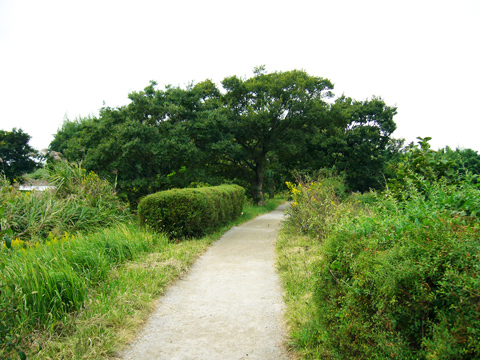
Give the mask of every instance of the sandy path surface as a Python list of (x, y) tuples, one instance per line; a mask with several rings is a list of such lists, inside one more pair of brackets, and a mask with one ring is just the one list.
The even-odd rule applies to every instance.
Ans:
[(276, 210), (229, 230), (223, 237), (213, 244), (205, 254), (197, 260), (187, 275), (168, 290), (165, 296), (160, 299), (158, 306), (135, 342), (129, 345), (122, 355), (122, 359), (142, 360), (167, 359), (210, 359), (235, 360), (240, 359), (285, 360), (290, 358), (282, 343), (286, 335), (282, 318), (284, 306), (279, 278), (274, 267), (275, 256), (274, 245), (286, 205), (281, 205)]

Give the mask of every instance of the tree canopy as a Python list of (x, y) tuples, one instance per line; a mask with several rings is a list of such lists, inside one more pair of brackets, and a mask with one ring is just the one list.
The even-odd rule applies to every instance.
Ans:
[(218, 166), (224, 167), (227, 174), (244, 179), (250, 184), (254, 201), (264, 204), (263, 193), (264, 172), (269, 158), (273, 157), (281, 150), (288, 148), (295, 148), (297, 143), (311, 130), (328, 106), (324, 99), (332, 96), (330, 91), (333, 87), (330, 81), (319, 77), (309, 76), (305, 71), (294, 71), (266, 74), (258, 71), (253, 78), (243, 79), (234, 76), (226, 78), (221, 82), (225, 91), (219, 98), (220, 106), (213, 111), (203, 113), (196, 120), (190, 130), (199, 148), (208, 153)]
[(386, 161), (385, 153), (390, 135), (395, 129), (393, 118), (397, 108), (387, 106), (380, 97), (362, 101), (356, 101), (344, 96), (333, 100), (333, 84), (327, 79), (310, 75), (302, 70), (268, 73), (260, 66), (251, 78), (227, 77), (221, 81), (222, 89), (209, 80), (189, 85), (185, 88), (168, 86), (163, 90), (157, 90), (153, 81), (142, 91), (129, 94), (130, 104), (116, 108), (102, 108), (99, 117), (66, 121), (56, 135), (49, 149), (63, 153), (69, 160), (82, 161), (84, 167), (117, 181), (118, 189), (134, 202), (142, 196), (155, 191), (201, 183), (216, 185), (226, 181), (249, 187), (251, 196), (260, 204), (264, 202), (264, 192), (280, 188), (292, 175), (293, 170), (313, 171), (326, 167), (334, 167), (345, 173), (352, 190), (365, 190), (377, 186)]
[(34, 159), (37, 152), (28, 144), (31, 137), (21, 129), (14, 128), (10, 131), (0, 130), (0, 172), (3, 172), (6, 178), (11, 181), (24, 174), (31, 172), (36, 169), (37, 165)]

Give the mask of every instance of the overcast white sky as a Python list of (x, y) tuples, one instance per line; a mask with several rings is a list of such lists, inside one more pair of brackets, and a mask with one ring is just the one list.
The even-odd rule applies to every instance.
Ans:
[(447, 146), (470, 148), (480, 151), (479, 131), (480, 127), (480, 0), (378, 0), (283, 1), (259, 0), (226, 1), (194, 0), (183, 1), (143, 0), (128, 1), (114, 0), (0, 0), (0, 129), (20, 128), (32, 136), (31, 145), (37, 149), (46, 149), (66, 115), (71, 119), (97, 113), (103, 104), (114, 107), (128, 103), (127, 93), (142, 90), (152, 80), (158, 81), (160, 89), (167, 84), (183, 86), (192, 81), (199, 82), (208, 78), (217, 82), (230, 75), (251, 76), (254, 67), (265, 64), (268, 72), (304, 69), (311, 75), (329, 78), (335, 85), (335, 95), (343, 94), (360, 100), (380, 95), (389, 105), (398, 106), (397, 129), (393, 136), (413, 141), (418, 136), (431, 136), (435, 148)]

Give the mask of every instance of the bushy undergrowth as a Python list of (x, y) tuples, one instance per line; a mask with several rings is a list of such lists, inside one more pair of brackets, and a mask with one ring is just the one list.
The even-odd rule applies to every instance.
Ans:
[(317, 180), (310, 180), (300, 179), (296, 184), (289, 182), (286, 183), (291, 193), (293, 200), (288, 212), (289, 216), (288, 222), (293, 226), (298, 228), (304, 233), (322, 239), (326, 237), (334, 223), (338, 222), (338, 218), (349, 213), (352, 203), (346, 199), (345, 186), (341, 177), (332, 175), (328, 177), (321, 177)]
[(0, 312), (0, 321), (6, 332), (6, 337), (0, 341), (0, 355), (8, 351), (6, 340), (10, 340), (10, 348), (17, 348), (21, 343), (22, 338), (34, 329), (40, 330), (61, 328), (69, 313), (80, 310), (91, 289), (101, 284), (114, 266), (136, 257), (143, 252), (152, 251), (160, 244), (168, 242), (164, 236), (141, 231), (136, 226), (119, 225), (87, 236), (80, 235), (75, 237), (65, 233), (61, 238), (49, 237), (45, 244), (32, 247), (26, 249), (13, 243), (11, 248), (3, 251), (0, 261), (0, 307), (8, 310)]
[[(315, 278), (314, 300), (316, 305), (315, 318), (310, 321), (311, 337), (306, 346), (321, 348), (324, 355), (337, 359), (467, 359), (480, 357), (480, 260), (480, 227), (477, 215), (480, 208), (480, 194), (473, 181), (465, 179), (459, 184), (427, 180), (418, 175), (414, 182), (406, 180), (402, 193), (379, 193), (365, 210), (358, 205), (359, 197), (339, 205), (332, 191), (320, 191), (320, 187), (304, 184), (293, 188), (301, 191), (293, 191), (297, 204), (292, 210), (290, 225), (302, 229), (312, 229), (312, 235), (323, 240), (320, 258), (312, 268)], [(312, 204), (313, 198), (324, 198), (323, 203), (332, 205), (319, 211)]]
[(63, 232), (90, 231), (97, 228), (107, 226), (116, 221), (125, 221), (129, 216), (128, 210), (115, 195), (113, 187), (106, 181), (101, 179), (94, 173), (88, 173), (80, 167), (63, 161), (57, 161), (49, 169), (49, 181), (56, 188), (41, 192), (22, 192), (15, 189), (6, 181), (0, 181), (0, 206), (2, 213), (0, 227), (0, 238), (9, 229), (10, 234), (9, 238), (17, 238), (26, 242), (34, 242), (46, 239), (51, 232), (54, 236), (61, 236)]

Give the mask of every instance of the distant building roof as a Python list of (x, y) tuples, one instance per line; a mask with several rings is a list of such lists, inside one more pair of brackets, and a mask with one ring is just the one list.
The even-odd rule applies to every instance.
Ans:
[(20, 191), (42, 191), (55, 188), (54, 186), (48, 185), (20, 185), (19, 188)]

